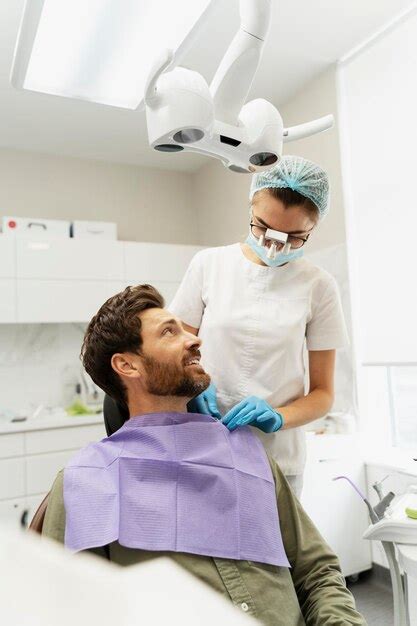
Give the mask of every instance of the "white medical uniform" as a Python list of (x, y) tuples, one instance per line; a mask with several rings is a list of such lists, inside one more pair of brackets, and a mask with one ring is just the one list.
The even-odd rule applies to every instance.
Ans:
[[(309, 350), (327, 350), (341, 348), (347, 344), (347, 334), (338, 290), (334, 277), (302, 257), (281, 267), (269, 267), (256, 264), (245, 257), (239, 243), (229, 246), (207, 249), (197, 253), (191, 262), (169, 310), (187, 324), (199, 329), (199, 336), (202, 340), (201, 362), (217, 388), (218, 407), (222, 415), (244, 398), (254, 395), (264, 399), (273, 407), (284, 406), (305, 395), (305, 370), (304, 345)], [(305, 436), (302, 428), (298, 427), (266, 435), (256, 427), (254, 430), (286, 475), (301, 475), (305, 464)]]

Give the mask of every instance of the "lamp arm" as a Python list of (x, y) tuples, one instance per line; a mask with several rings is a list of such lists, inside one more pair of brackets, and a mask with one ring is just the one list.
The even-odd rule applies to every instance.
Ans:
[(240, 15), (241, 21), (240, 28), (231, 43), (216, 72), (210, 86), (210, 91), (213, 98), (215, 110), (215, 118), (225, 123), (236, 125), (239, 113), (246, 100), (261, 58), (264, 42), (269, 29), (271, 9), (271, 0), (240, 0)]
[(301, 139), (324, 131), (334, 126), (334, 118), (331, 114), (312, 121), (287, 128), (284, 128), (283, 137), (283, 142), (286, 143), (290, 141)]

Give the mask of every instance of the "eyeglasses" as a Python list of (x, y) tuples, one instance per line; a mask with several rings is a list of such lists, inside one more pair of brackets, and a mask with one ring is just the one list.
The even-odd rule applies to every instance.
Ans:
[[(288, 235), (287, 243), (294, 249), (301, 248), (307, 241), (309, 239), (310, 233), (303, 237), (305, 238), (292, 235)], [(250, 223), (250, 224), (252, 235), (257, 239), (264, 235), (269, 228), (258, 224)], [(282, 244), (278, 244), (278, 248), (283, 247)]]

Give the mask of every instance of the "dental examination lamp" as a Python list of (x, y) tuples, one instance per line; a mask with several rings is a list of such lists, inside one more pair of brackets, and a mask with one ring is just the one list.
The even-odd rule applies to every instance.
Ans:
[(202, 27), (214, 9), (220, 12), (223, 0), (159, 0), (106, 0), (26, 0), (13, 62), (11, 81), (15, 87), (131, 109), (145, 108), (149, 143), (153, 149), (165, 152), (193, 152), (220, 159), (231, 171), (248, 173), (269, 169), (281, 159), (283, 143), (313, 135), (333, 126), (333, 116), (329, 115), (301, 125), (284, 128), (279, 110), (265, 99), (246, 100), (260, 61), (270, 22), (272, 0), (240, 0), (240, 27), (220, 64), (210, 85), (198, 72), (179, 66), (189, 49), (197, 44)]
[(226, 167), (235, 172), (253, 172), (268, 169), (279, 161), (284, 142), (302, 138), (330, 128), (333, 124), (333, 116), (329, 115), (306, 124), (285, 128), (279, 111), (269, 101), (259, 98), (244, 104), (260, 61), (270, 22), (271, 0), (240, 0), (241, 26), (226, 53), (209, 87), (204, 78), (197, 72), (180, 67), (167, 72), (173, 60), (173, 53), (167, 49), (156, 62), (146, 85), (145, 98), (149, 143), (156, 150), (170, 152), (191, 151), (220, 159)]

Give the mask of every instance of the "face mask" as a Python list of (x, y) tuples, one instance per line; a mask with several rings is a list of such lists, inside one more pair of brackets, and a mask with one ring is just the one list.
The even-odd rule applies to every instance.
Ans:
[(267, 266), (272, 267), (277, 267), (303, 256), (303, 249), (299, 249), (293, 252), (286, 254), (281, 253), (277, 252), (275, 259), (268, 258), (268, 249), (264, 246), (260, 246), (257, 239), (253, 236), (254, 235), (250, 232), (246, 242), (256, 254)]

